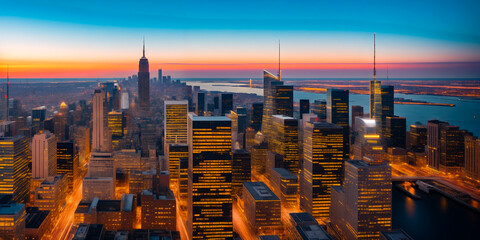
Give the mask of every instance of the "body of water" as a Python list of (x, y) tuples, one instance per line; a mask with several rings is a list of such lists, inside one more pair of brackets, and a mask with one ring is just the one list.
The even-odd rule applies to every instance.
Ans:
[(426, 240), (432, 239), (439, 240), (463, 239), (461, 240), (479, 239), (480, 233), (480, 214), (434, 191), (428, 194), (416, 189), (415, 194), (421, 196), (423, 199), (412, 199), (395, 187), (392, 190), (392, 227), (396, 229), (400, 228), (406, 231), (412, 238)]
[[(435, 119), (448, 122), (452, 125), (457, 125), (462, 129), (467, 130), (480, 137), (480, 100), (476, 99), (463, 98), (447, 96), (419, 95), (395, 94), (395, 97), (438, 103), (448, 103), (455, 104), (455, 107), (450, 107), (426, 105), (413, 105), (395, 104), (395, 115), (405, 117), (407, 121), (407, 126), (420, 122), (425, 125), (428, 120)], [(245, 93), (253, 93), (259, 95), (263, 95), (263, 89), (257, 88), (240, 87), (238, 83), (197, 81), (187, 81), (189, 85), (199, 86), (203, 89), (209, 91), (219, 91)], [(355, 94), (350, 94), (350, 106), (359, 105), (364, 107), (364, 112), (369, 112), (369, 95)], [(312, 104), (314, 100), (322, 99), (326, 99), (326, 94), (296, 91), (294, 93), (294, 100), (298, 102), (301, 99), (309, 99)]]

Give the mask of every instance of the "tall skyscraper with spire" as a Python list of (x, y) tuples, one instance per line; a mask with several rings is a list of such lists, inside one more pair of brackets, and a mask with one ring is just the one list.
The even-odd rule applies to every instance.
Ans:
[(273, 125), (273, 115), (283, 115), (293, 117), (293, 86), (285, 86), (281, 79), (280, 56), (280, 41), (279, 43), (279, 67), (278, 71), (277, 76), (265, 70), (264, 71), (264, 105), (263, 110), (262, 125), (261, 130), (264, 136), (266, 136), (267, 142), (272, 137)]
[(139, 104), (140, 108), (145, 109), (143, 110), (150, 108), (149, 83), (150, 76), (149, 69), (149, 64), (148, 60), (145, 56), (145, 39), (143, 42), (143, 55), (141, 59), (139, 61), (138, 84), (138, 92)]
[(382, 85), (380, 81), (376, 79), (376, 60), (375, 37), (374, 33), (374, 58), (373, 79), (370, 83), (370, 114), (371, 118), (375, 119), (377, 123), (377, 132), (383, 136), (385, 135), (386, 127), (386, 118), (394, 116), (394, 86)]

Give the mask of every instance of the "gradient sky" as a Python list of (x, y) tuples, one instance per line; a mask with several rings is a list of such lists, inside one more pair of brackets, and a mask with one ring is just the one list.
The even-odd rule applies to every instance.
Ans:
[(480, 78), (480, 1), (321, 1), (146, 1), (12, 1), (0, 0), (0, 78), (4, 78), (7, 64), (12, 78), (65, 77), (123, 77), (136, 73), (141, 52), (142, 36), (146, 38), (147, 55), (152, 72), (158, 68), (175, 77), (261, 77), (261, 69), (276, 70), (278, 56), (278, 39), (282, 44), (282, 69), (284, 77), (369, 77), (372, 73), (373, 49), (373, 32), (377, 33), (377, 48), (378, 76), (384, 77), (388, 68), (390, 77), (467, 77)]

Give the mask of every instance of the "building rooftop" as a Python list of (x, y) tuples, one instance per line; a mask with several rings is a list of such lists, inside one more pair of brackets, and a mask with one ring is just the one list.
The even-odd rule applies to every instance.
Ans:
[(122, 197), (121, 203), (122, 207), (122, 211), (128, 211), (128, 212), (133, 210), (133, 206), (134, 196), (133, 194), (123, 194)]
[(100, 212), (117, 212), (121, 211), (121, 200), (99, 200), (97, 206), (97, 211)]
[(259, 236), (260, 240), (280, 240), (280, 238), (276, 235), (266, 235), (262, 236)]
[(318, 223), (316, 220), (310, 213), (306, 212), (302, 212), (298, 213), (290, 213), (290, 217), (291, 219), (295, 224), (295, 226), (308, 224), (309, 225), (319, 224)]
[(163, 104), (168, 105), (186, 105), (188, 104), (188, 100), (168, 100), (163, 102), (165, 103)]
[(1, 204), (0, 205), (0, 215), (12, 215), (16, 214), (20, 211), (25, 208), (25, 205), (23, 204), (17, 203), (11, 202), (13, 203)]
[(280, 200), (272, 191), (271, 189), (262, 182), (244, 182), (243, 184), (248, 191), (253, 197), (256, 200)]
[(295, 227), (302, 238), (302, 239), (307, 240), (333, 240), (333, 239), (323, 228), (318, 225), (302, 225)]
[(80, 224), (74, 237), (73, 240), (80, 240), (101, 239), (102, 236), (104, 231), (104, 227), (103, 224)]
[(286, 169), (284, 168), (273, 168), (272, 170), (278, 173), (281, 177), (281, 178), (288, 179), (297, 179), (297, 176)]
[(368, 162), (361, 160), (350, 160), (346, 162), (358, 168), (371, 167), (381, 167), (389, 165), (385, 162), (377, 163), (379, 162)]
[(375, 119), (367, 118), (359, 118), (359, 120), (363, 122), (365, 126), (370, 127), (376, 127), (376, 123)]
[(333, 123), (323, 122), (312, 122), (313, 127), (316, 128), (340, 128), (344, 129), (343, 128)]
[(222, 116), (197, 116), (192, 114), (190, 117), (193, 121), (231, 121), (228, 117)]
[(272, 115), (272, 117), (277, 118), (284, 120), (295, 120), (297, 119), (289, 116), (281, 115)]
[(37, 211), (33, 212), (29, 212), (26, 217), (25, 224), (25, 228), (30, 228), (35, 229), (39, 228), (44, 221), (47, 217), (50, 212), (51, 211)]
[(381, 240), (383, 236), (383, 238), (389, 240), (413, 240), (406, 232), (400, 229), (393, 229), (395, 230), (388, 231), (384, 231), (380, 232), (381, 237), (380, 238)]

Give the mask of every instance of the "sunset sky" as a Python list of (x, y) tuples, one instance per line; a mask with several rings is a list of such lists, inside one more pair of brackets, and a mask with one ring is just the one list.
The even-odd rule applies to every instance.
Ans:
[(276, 70), (278, 58), (278, 42), (280, 39), (283, 77), (370, 77), (372, 73), (373, 51), (373, 33), (376, 32), (377, 48), (378, 75), (385, 78), (388, 67), (390, 77), (480, 78), (480, 1), (330, 1), (159, 1), (12, 1), (0, 0), (0, 78), (5, 78), (8, 64), (11, 78), (42, 78), (125, 77), (136, 73), (142, 50), (142, 37), (146, 38), (146, 51), (153, 77), (158, 67), (174, 77), (235, 77), (260, 78), (262, 69)]

